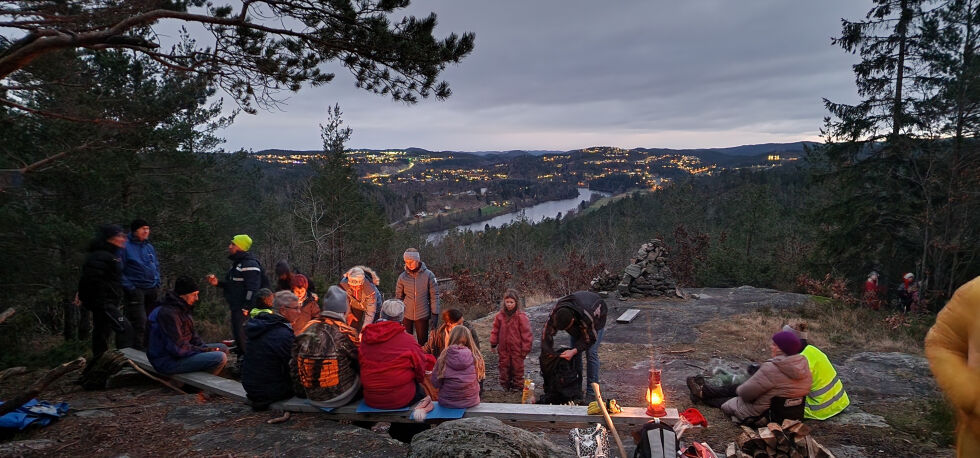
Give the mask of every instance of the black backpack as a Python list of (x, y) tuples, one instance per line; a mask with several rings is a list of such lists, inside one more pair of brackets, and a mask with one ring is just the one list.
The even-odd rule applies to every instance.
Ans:
[(679, 442), (672, 427), (658, 420), (654, 420), (646, 423), (632, 434), (637, 445), (634, 454), (634, 458), (673, 458), (678, 456), (680, 450), (679, 446)]
[(582, 398), (582, 354), (577, 354), (570, 360), (565, 360), (557, 355), (570, 348), (558, 348), (556, 356), (549, 356), (542, 353), (540, 360), (541, 373), (544, 380), (544, 396), (539, 400), (538, 404), (563, 404)]

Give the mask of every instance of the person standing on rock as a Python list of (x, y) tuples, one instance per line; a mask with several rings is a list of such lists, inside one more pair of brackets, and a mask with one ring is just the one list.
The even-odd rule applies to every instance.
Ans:
[[(588, 291), (579, 291), (559, 299), (553, 308), (542, 334), (541, 345), (542, 357), (555, 355), (569, 361), (577, 355), (584, 354), (587, 359), (587, 380), (586, 393), (589, 398), (593, 396), (591, 383), (599, 383), (600, 363), (598, 353), (598, 349), (603, 337), (607, 316), (608, 308), (605, 302), (598, 294)], [(559, 331), (564, 331), (569, 334), (571, 348), (560, 353), (555, 350), (554, 338)]]
[(403, 322), (406, 332), (414, 334), (420, 346), (425, 345), (430, 331), (438, 326), (439, 302), (436, 277), (421, 260), (419, 251), (414, 248), (409, 248), (403, 253), (404, 269), (397, 280), (395, 298), (405, 303), (405, 310)]
[(948, 399), (957, 411), (957, 458), (980, 457), (980, 277), (976, 277), (956, 290), (952, 298), (938, 314), (935, 323), (925, 338), (925, 352), (936, 380)]
[(93, 318), (92, 342), (93, 362), (109, 349), (111, 335), (114, 331), (117, 336), (130, 333), (130, 326), (119, 310), (123, 295), (121, 282), (122, 270), (120, 251), (126, 246), (126, 236), (120, 226), (112, 224), (100, 227), (95, 238), (91, 243), (83, 265), (78, 287), (78, 297), (83, 307), (91, 311)]
[(209, 274), (207, 278), (210, 285), (223, 289), (224, 295), (230, 309), (230, 324), (232, 335), (235, 341), (235, 353), (240, 357), (245, 354), (246, 342), (243, 325), (246, 318), (246, 313), (253, 308), (255, 300), (255, 294), (259, 289), (267, 286), (268, 280), (264, 274), (260, 262), (248, 251), (253, 243), (251, 238), (243, 233), (233, 237), (228, 246), (228, 258), (232, 261), (232, 265), (222, 281), (213, 274)]
[(498, 372), (500, 385), (507, 391), (518, 391), (523, 389), (524, 360), (531, 350), (533, 340), (533, 336), (527, 315), (519, 306), (520, 300), (519, 293), (513, 288), (505, 290), (500, 309), (494, 319), (490, 340), (490, 346), (498, 351)]
[(131, 331), (125, 336), (121, 345), (117, 342), (117, 347), (131, 347), (141, 350), (145, 348), (145, 341), (147, 318), (155, 306), (161, 281), (159, 269), (159, 261), (154, 247), (148, 240), (150, 232), (150, 226), (145, 220), (137, 219), (130, 224), (131, 230), (125, 248), (121, 251), (122, 273), (122, 283), (125, 298), (124, 307), (124, 313), (131, 326)]

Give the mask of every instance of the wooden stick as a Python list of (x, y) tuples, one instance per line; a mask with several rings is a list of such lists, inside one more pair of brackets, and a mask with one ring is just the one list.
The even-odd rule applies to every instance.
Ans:
[(11, 316), (15, 314), (15, 309), (11, 307), (0, 313), (0, 323), (2, 323)]
[(627, 454), (619, 436), (615, 426), (609, 414), (601, 397), (600, 388), (598, 383), (591, 383), (595, 394), (595, 398), (600, 408), (614, 438), (620, 453), (621, 458), (627, 458)]
[(27, 372), (26, 367), (22, 366), (16, 366), (18, 367), (13, 367), (0, 371), (0, 381), (1, 381), (8, 377), (22, 374)]
[(42, 392), (48, 385), (64, 375), (80, 368), (84, 366), (86, 361), (82, 356), (72, 361), (67, 362), (55, 368), (50, 370), (43, 376), (35, 382), (25, 391), (12, 397), (6, 402), (0, 406), (0, 416), (19, 408)]
[(154, 380), (159, 382), (172, 389), (182, 394), (187, 394), (187, 393), (164, 380), (160, 378), (154, 376), (149, 373), (140, 367), (131, 360), (127, 359), (127, 362), (135, 369), (140, 373)]

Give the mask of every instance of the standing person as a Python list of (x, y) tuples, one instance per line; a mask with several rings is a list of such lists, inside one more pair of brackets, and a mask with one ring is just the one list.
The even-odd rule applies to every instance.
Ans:
[[(598, 348), (603, 338), (608, 309), (606, 304), (598, 294), (588, 291), (579, 291), (559, 299), (553, 309), (545, 326), (542, 336), (542, 356), (557, 356), (570, 362), (575, 355), (585, 354), (587, 361), (587, 380), (586, 393), (588, 398), (592, 398), (592, 383), (598, 383), (600, 366)], [(569, 333), (571, 348), (560, 353), (555, 350), (554, 337), (560, 330)]]
[(527, 315), (519, 306), (520, 300), (519, 293), (514, 289), (507, 289), (501, 302), (501, 307), (494, 319), (490, 340), (491, 348), (497, 349), (498, 357), (498, 369), (500, 386), (507, 391), (523, 390), (524, 360), (531, 350), (533, 341), (533, 335)]
[(246, 318), (246, 313), (253, 308), (255, 300), (255, 294), (258, 289), (262, 288), (267, 281), (259, 261), (248, 251), (252, 245), (252, 240), (248, 235), (240, 234), (233, 237), (228, 247), (229, 258), (232, 262), (231, 267), (226, 274), (224, 279), (220, 280), (213, 274), (208, 275), (209, 284), (223, 289), (224, 296), (230, 309), (230, 321), (231, 331), (235, 341), (235, 352), (239, 357), (245, 354), (246, 342), (243, 325)]
[(431, 376), (431, 382), (439, 390), (438, 401), (441, 406), (452, 408), (468, 408), (480, 404), (480, 381), (485, 378), (485, 362), (468, 329), (463, 326), (457, 326), (451, 332), (449, 338), (449, 344), (440, 355)]
[(130, 332), (130, 326), (119, 310), (123, 298), (121, 257), (120, 252), (126, 245), (126, 235), (120, 226), (112, 224), (101, 226), (89, 247), (89, 252), (84, 261), (78, 288), (78, 297), (84, 307), (92, 312), (93, 319), (92, 340), (93, 362), (109, 349), (111, 334), (124, 335)]
[(381, 304), (381, 295), (375, 285), (378, 279), (374, 271), (364, 266), (355, 266), (346, 272), (340, 282), (340, 287), (346, 292), (349, 309), (347, 320), (348, 324), (360, 333), (363, 327), (373, 322)]
[(345, 405), (357, 396), (361, 388), (357, 332), (346, 323), (348, 308), (344, 291), (336, 286), (330, 286), (323, 299), (320, 315), (297, 334), (292, 352), (290, 369), (296, 395), (309, 399), (312, 405), (320, 407), (337, 407)]
[(292, 272), (287, 260), (279, 260), (275, 266), (276, 291), (291, 290), (292, 286)]
[(865, 305), (874, 310), (879, 310), (881, 302), (878, 295), (879, 291), (879, 285), (878, 284), (879, 276), (876, 271), (872, 271), (866, 280), (864, 287), (863, 300)]
[(141, 350), (145, 348), (147, 318), (155, 306), (157, 300), (160, 283), (159, 261), (154, 247), (148, 240), (150, 233), (150, 226), (144, 219), (134, 219), (130, 226), (130, 233), (125, 247), (122, 251), (122, 284), (125, 294), (124, 310), (126, 319), (130, 322), (132, 332), (124, 336), (117, 335), (117, 347), (131, 347)]
[(951, 299), (939, 313), (925, 340), (925, 352), (936, 380), (950, 402), (957, 410), (957, 458), (980, 457), (980, 277), (976, 277), (956, 290)]
[(273, 300), (272, 307), (265, 308), (264, 297), (271, 297), (270, 290), (263, 288), (258, 291), (257, 307), (251, 310), (249, 319), (245, 325), (245, 333), (249, 343), (249, 351), (245, 354), (241, 372), (242, 385), (254, 410), (267, 410), (271, 403), (292, 397), (293, 393), (289, 367), (294, 339), (294, 334), (289, 321), (281, 315)]
[(199, 289), (194, 281), (190, 277), (182, 276), (176, 280), (173, 291), (168, 291), (148, 318), (148, 334), (147, 357), (156, 371), (162, 374), (175, 374), (200, 371), (208, 371), (216, 375), (221, 372), (227, 361), (227, 347), (220, 343), (205, 344), (196, 332), (191, 314), (192, 308), (199, 298)]
[(414, 248), (409, 248), (403, 253), (404, 269), (397, 280), (395, 298), (405, 303), (405, 314), (403, 322), (406, 331), (410, 334), (414, 333), (420, 346), (426, 344), (429, 330), (437, 327), (438, 322), (439, 302), (436, 277), (421, 260), (419, 251)]
[(899, 287), (898, 295), (904, 313), (910, 312), (914, 313), (918, 312), (919, 304), (919, 290), (918, 285), (914, 280), (914, 273), (907, 273), (903, 275), (902, 283)]

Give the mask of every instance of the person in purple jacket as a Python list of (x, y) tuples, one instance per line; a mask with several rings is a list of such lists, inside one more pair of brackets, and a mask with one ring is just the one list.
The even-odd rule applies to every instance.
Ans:
[(450, 333), (449, 344), (438, 358), (436, 365), (431, 376), (431, 380), (434, 386), (439, 389), (438, 401), (441, 406), (452, 408), (468, 408), (480, 404), (480, 383), (485, 377), (485, 364), (482, 356), (469, 330), (463, 326), (456, 326)]

